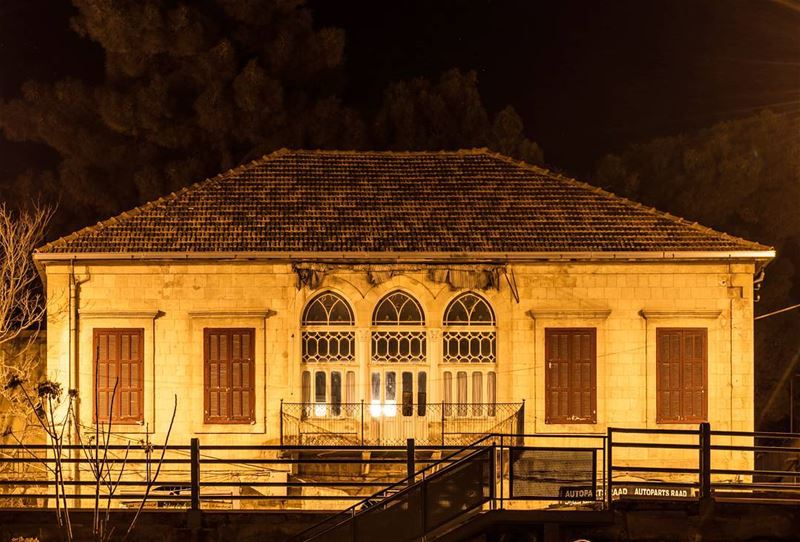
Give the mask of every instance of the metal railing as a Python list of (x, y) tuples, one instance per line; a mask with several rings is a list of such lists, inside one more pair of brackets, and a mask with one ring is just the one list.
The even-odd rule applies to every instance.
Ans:
[[(495, 485), (493, 481), (496, 454), (494, 445), (495, 435), (487, 435), (474, 442), (451, 453), (440, 461), (422, 469), (316, 524), (292, 537), (289, 542), (299, 541), (308, 542), (319, 539), (332, 540), (371, 540), (391, 532), (401, 532), (411, 540), (422, 539), (428, 533), (494, 499)], [(430, 483), (448, 479), (453, 480), (450, 493), (459, 493), (448, 498), (448, 511), (437, 514), (434, 507), (441, 499), (429, 498)], [(481, 468), (479, 474), (460, 479), (450, 478), (461, 469), (467, 470), (477, 462)], [(483, 467), (487, 464), (491, 466), (485, 473)], [(393, 523), (399, 530), (390, 530)], [(459, 506), (453, 506), (459, 501), (465, 501)]]
[[(63, 495), (74, 509), (93, 507), (96, 498), (117, 508), (135, 508), (146, 497), (148, 507), (184, 509), (251, 509), (340, 510), (364, 500), (387, 495), (387, 486), (408, 483), (408, 473), (417, 470), (414, 481), (444, 470), (478, 448), (493, 448), (491, 507), (499, 509), (540, 507), (610, 509), (618, 499), (642, 498), (696, 501), (709, 498), (800, 503), (800, 434), (781, 433), (714, 431), (705, 423), (694, 429), (654, 429), (610, 428), (606, 434), (525, 434), (514, 432), (486, 435), (466, 446), (418, 444), (413, 446), (379, 445), (290, 445), (261, 446), (203, 445), (195, 438), (187, 445), (157, 446), (134, 441), (107, 446), (107, 466), (113, 484), (95, 482), (91, 461), (81, 446), (65, 444), (58, 459), (49, 445), (0, 445), (0, 508), (53, 507), (56, 494), (51, 469), (58, 460), (65, 475)], [(154, 477), (163, 450), (164, 454), (159, 476)]]
[(606, 506), (610, 508), (617, 498), (651, 498), (691, 500), (735, 500), (800, 502), (800, 434), (711, 430), (709, 423), (700, 423), (697, 429), (659, 429), (609, 428), (607, 435), (607, 484), (605, 490)]
[[(359, 500), (392, 482), (406, 476), (409, 460), (406, 447), (390, 446), (279, 446), (201, 445), (197, 438), (188, 445), (113, 444), (99, 451), (105, 459), (111, 485), (105, 481), (98, 484), (92, 472), (94, 466), (83, 445), (64, 445), (58, 460), (49, 445), (0, 445), (0, 508), (34, 508), (55, 507), (56, 496), (69, 499), (73, 509), (93, 508), (96, 494), (103, 506), (109, 501), (117, 508), (136, 508), (145, 497), (149, 508), (244, 509), (337, 509)], [(411, 460), (414, 465), (426, 465), (438, 462), (443, 452), (453, 447), (421, 446), (414, 450)], [(56, 491), (51, 470), (58, 462), (64, 474), (63, 489)], [(163, 449), (164, 455), (159, 476), (155, 476)]]
[(296, 445), (404, 445), (407, 438), (414, 438), (419, 445), (463, 446), (486, 434), (495, 433), (522, 433), (524, 423), (524, 403), (441, 403), (371, 404), (362, 402), (356, 403), (291, 403), (281, 402), (281, 444)]

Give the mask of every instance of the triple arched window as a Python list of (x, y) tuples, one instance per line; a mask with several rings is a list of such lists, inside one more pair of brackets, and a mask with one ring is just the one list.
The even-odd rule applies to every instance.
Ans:
[[(371, 410), (393, 416), (399, 403), (403, 415), (424, 415), (426, 411), (428, 374), (428, 352), (426, 318), (420, 303), (409, 294), (396, 289), (379, 300), (372, 314), (369, 352), (370, 366), (367, 394)], [(456, 405), (454, 414), (462, 416), (493, 414), (494, 408), (483, 412), (483, 403), (495, 404), (496, 321), (493, 310), (484, 298), (472, 292), (466, 292), (453, 299), (445, 309), (442, 322), (442, 367), (439, 372), (442, 385), (442, 403)], [(353, 311), (345, 299), (333, 292), (324, 292), (314, 297), (307, 305), (302, 316), (302, 359), (306, 368), (302, 375), (302, 400), (304, 404), (314, 403), (314, 415), (325, 415), (327, 408), (320, 405), (330, 404), (331, 414), (338, 415), (342, 412), (342, 404), (354, 403), (356, 396), (355, 321)]]

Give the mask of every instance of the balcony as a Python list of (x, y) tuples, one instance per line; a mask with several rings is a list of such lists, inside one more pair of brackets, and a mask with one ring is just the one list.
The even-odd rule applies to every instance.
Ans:
[(524, 403), (403, 403), (289, 403), (281, 402), (281, 445), (321, 446), (395, 446), (404, 445), (407, 439), (414, 438), (417, 445), (464, 445), (488, 433), (502, 433), (511, 434), (523, 432)]

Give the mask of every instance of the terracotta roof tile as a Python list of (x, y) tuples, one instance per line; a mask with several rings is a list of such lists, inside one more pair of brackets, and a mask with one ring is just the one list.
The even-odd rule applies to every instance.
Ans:
[(43, 246), (38, 253), (223, 252), (519, 252), (654, 251), (762, 251), (768, 247), (721, 233), (636, 203), (591, 186), (482, 149), (465, 151), (437, 152), (280, 151), (271, 154)]

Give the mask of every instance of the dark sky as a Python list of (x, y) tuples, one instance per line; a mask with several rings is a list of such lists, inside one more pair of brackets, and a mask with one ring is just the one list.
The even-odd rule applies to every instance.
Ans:
[[(766, 105), (800, 110), (800, 0), (547, 0), (472, 0), (378, 1), (314, 0), (310, 2), (319, 25), (343, 27), (347, 36), (348, 101), (365, 106), (376, 104), (387, 82), (419, 75), (433, 77), (452, 67), (477, 70), (484, 100), (492, 111), (511, 103), (523, 117), (528, 135), (542, 146), (548, 163), (577, 175), (587, 177), (602, 154), (623, 148), (626, 144), (695, 129), (752, 112)], [(102, 56), (97, 47), (70, 31), (68, 20), (73, 8), (68, 0), (0, 0), (0, 95), (5, 98), (17, 95), (20, 84), (27, 79), (52, 80), (68, 75), (91, 79), (102, 75)], [(0, 143), (0, 175), (9, 175), (48, 157), (37, 148)]]

